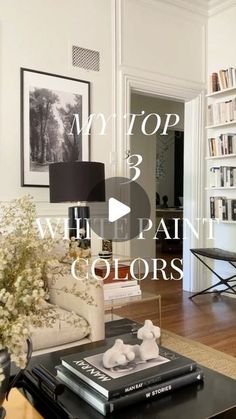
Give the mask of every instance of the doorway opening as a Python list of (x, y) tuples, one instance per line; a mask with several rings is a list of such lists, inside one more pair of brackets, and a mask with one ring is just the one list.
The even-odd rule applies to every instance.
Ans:
[[(183, 256), (183, 225), (182, 221), (184, 210), (184, 121), (185, 106), (183, 102), (164, 98), (154, 95), (131, 91), (131, 95), (130, 110), (131, 114), (140, 114), (144, 110), (144, 114), (138, 118), (133, 130), (133, 134), (130, 138), (130, 150), (131, 154), (140, 154), (143, 158), (140, 176), (138, 182), (145, 190), (148, 194), (151, 206), (151, 213), (150, 217), (153, 227), (145, 233), (145, 245), (143, 240), (132, 240), (130, 250), (131, 256), (138, 257), (143, 257), (149, 260), (152, 258), (162, 259), (166, 264), (166, 277), (170, 276), (172, 270), (170, 262), (174, 259), (182, 260)], [(151, 135), (145, 135), (141, 128), (143, 120), (149, 114), (159, 114), (162, 122), (158, 131)], [(161, 135), (163, 131), (166, 114), (176, 114), (180, 117), (178, 123), (167, 131), (165, 135)], [(156, 122), (156, 118), (150, 116), (147, 121), (146, 126), (146, 132), (151, 133), (155, 130)], [(179, 218), (178, 225), (178, 238), (174, 238), (176, 234), (174, 218)], [(155, 240), (153, 238), (159, 226), (160, 229)], [(181, 262), (176, 262), (181, 270)], [(163, 231), (163, 222), (167, 230)], [(174, 277), (179, 275), (173, 272)]]

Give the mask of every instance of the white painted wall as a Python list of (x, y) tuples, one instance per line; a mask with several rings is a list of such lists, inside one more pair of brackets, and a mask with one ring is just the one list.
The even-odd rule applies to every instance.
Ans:
[(222, 68), (227, 68), (230, 66), (236, 66), (236, 45), (234, 41), (236, 33), (235, 21), (236, 15), (236, 5), (232, 5), (231, 7), (209, 18), (208, 25), (208, 48), (207, 52), (208, 56), (208, 74), (209, 74)]
[[(28, 0), (12, 0), (8, 1), (0, 0), (0, 87), (1, 91), (0, 100), (0, 200), (8, 200), (24, 194), (29, 193), (38, 201), (42, 203), (40, 207), (41, 212), (46, 213), (51, 211), (47, 204), (49, 200), (49, 188), (21, 188), (20, 183), (20, 67), (24, 67), (86, 80), (91, 82), (91, 111), (96, 113), (102, 112), (106, 115), (111, 114), (112, 92), (112, 70), (111, 47), (112, 38), (111, 27), (111, 2), (106, 0), (44, 0), (40, 2)], [(94, 72), (72, 67), (70, 53), (72, 44), (99, 51), (101, 55), (101, 72)], [(111, 124), (107, 136), (99, 136), (95, 125), (91, 138), (91, 159), (108, 163), (112, 139)], [(107, 163), (106, 170), (107, 177), (111, 174), (110, 165)], [(54, 211), (60, 212), (59, 206), (53, 206)]]
[[(214, 16), (209, 19), (208, 28), (208, 75), (223, 68), (236, 67), (236, 45), (235, 41), (236, 33), (236, 27), (235, 23), (236, 17), (236, 5), (232, 5), (231, 7)], [(215, 239), (211, 245), (231, 251), (236, 251), (236, 224), (222, 224), (215, 227)], [(216, 266), (223, 275), (230, 275), (233, 271), (229, 264), (221, 263)], [(219, 130), (214, 131), (214, 136), (224, 132), (235, 132), (236, 128), (236, 124), (235, 126), (223, 128)], [(230, 191), (224, 190), (222, 195), (236, 199), (236, 195), (235, 191)], [(224, 161), (224, 164), (232, 165), (236, 165), (236, 159), (232, 160)], [(217, 161), (218, 165), (222, 163), (222, 161)], [(213, 195), (219, 195), (216, 191)], [(206, 182), (207, 184), (208, 177), (207, 175)], [(213, 134), (212, 130), (209, 135)]]
[(161, 1), (155, 0), (119, 0), (121, 19), (120, 25), (122, 34), (119, 57), (121, 65), (140, 71), (146, 71), (150, 73), (150, 77), (154, 79), (157, 77), (157, 73), (181, 80), (198, 83), (205, 83), (205, 54), (206, 18)]

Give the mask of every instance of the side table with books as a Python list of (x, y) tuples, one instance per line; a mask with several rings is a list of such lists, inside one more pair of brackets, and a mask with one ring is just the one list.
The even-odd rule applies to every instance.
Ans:
[[(112, 411), (112, 418), (119, 418), (121, 413), (123, 419), (132, 419), (147, 416), (152, 419), (156, 418), (158, 412), (158, 419), (172, 419), (176, 417), (180, 419), (200, 419), (213, 417), (224, 410), (231, 412), (235, 405), (236, 381), (201, 366), (197, 366), (195, 362), (162, 347), (160, 353), (163, 361), (158, 363), (157, 360), (149, 365), (138, 365), (137, 370), (115, 371), (103, 371), (101, 364), (101, 354), (119, 338), (133, 346), (139, 343), (136, 336), (131, 334), (125, 334), (94, 343), (33, 357), (30, 364), (29, 371), (25, 373), (19, 386), (35, 407), (45, 419), (101, 419), (103, 414)], [(55, 383), (48, 390), (48, 384), (39, 383), (32, 373), (32, 367), (43, 365), (55, 378), (57, 370), (61, 380), (67, 382), (65, 391), (56, 397), (52, 390)], [(110, 337), (115, 333), (112, 329), (114, 323), (121, 322), (125, 327), (125, 319), (107, 324), (107, 331), (110, 327)], [(128, 325), (131, 320), (127, 319)], [(118, 410), (122, 408), (122, 413)]]

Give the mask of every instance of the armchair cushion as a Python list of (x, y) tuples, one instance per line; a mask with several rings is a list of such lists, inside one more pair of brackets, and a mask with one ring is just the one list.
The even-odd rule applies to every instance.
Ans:
[[(58, 277), (56, 283), (50, 285), (50, 303), (58, 306), (68, 311), (72, 311), (86, 319), (90, 327), (90, 331), (89, 340), (94, 341), (104, 339), (105, 333), (104, 310), (103, 281), (97, 281), (97, 285), (91, 284), (90, 286), (85, 280), (74, 280), (70, 273), (69, 273)], [(65, 291), (65, 288), (73, 290), (81, 294), (81, 296)], [(92, 300), (92, 304), (88, 304), (84, 297), (84, 293)]]
[[(90, 334), (90, 327), (87, 321), (81, 316), (75, 313), (71, 313), (70, 311), (54, 306), (57, 312), (59, 318), (56, 321), (52, 327), (43, 327), (37, 328), (32, 326), (31, 329), (33, 346), (33, 350), (35, 351), (48, 348), (56, 347), (65, 344), (78, 341), (82, 339)], [(72, 320), (76, 324), (70, 324), (72, 323), (66, 319)]]

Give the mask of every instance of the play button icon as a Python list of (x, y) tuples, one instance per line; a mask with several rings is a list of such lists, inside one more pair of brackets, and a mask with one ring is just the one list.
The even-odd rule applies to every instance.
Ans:
[(114, 198), (110, 198), (109, 201), (109, 213), (108, 218), (109, 222), (113, 222), (121, 218), (130, 213), (131, 210), (130, 207), (124, 204), (118, 200)]
[(124, 177), (114, 177), (105, 179), (106, 202), (90, 203), (90, 226), (92, 231), (98, 236), (104, 239), (111, 240), (114, 242), (123, 242), (138, 237), (140, 231), (147, 227), (150, 216), (151, 208), (148, 196), (145, 190), (136, 182)]

